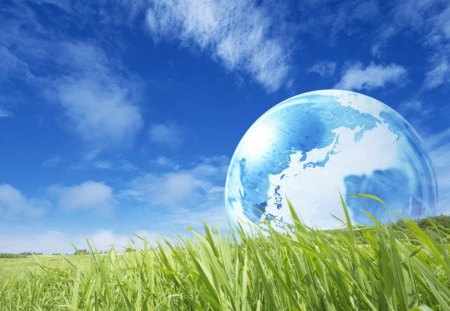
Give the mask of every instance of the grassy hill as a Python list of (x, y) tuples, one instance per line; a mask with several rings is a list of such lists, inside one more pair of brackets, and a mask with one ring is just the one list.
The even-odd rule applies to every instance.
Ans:
[(271, 230), (267, 233), (250, 236), (242, 232), (224, 236), (217, 231), (206, 227), (205, 234), (194, 234), (194, 239), (181, 239), (176, 243), (144, 248), (121, 254), (112, 249), (106, 254), (95, 254), (72, 256), (53, 256), (32, 258), (0, 259), (0, 305), (3, 310), (450, 310), (450, 255), (449, 230), (450, 216), (439, 216), (417, 222), (405, 220), (393, 226), (357, 227), (348, 224), (347, 230), (333, 231), (312, 230), (297, 222), (293, 231), (284, 235)]

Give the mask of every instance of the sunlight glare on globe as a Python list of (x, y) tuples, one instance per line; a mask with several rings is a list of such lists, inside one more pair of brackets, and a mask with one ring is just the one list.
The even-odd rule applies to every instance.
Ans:
[[(346, 219), (338, 196), (342, 194), (349, 209), (352, 221), (359, 224), (373, 224), (366, 212), (370, 213), (382, 223), (397, 221), (401, 216), (416, 219), (435, 214), (436, 209), (437, 191), (435, 175), (430, 161), (416, 132), (400, 114), (378, 100), (355, 92), (336, 90), (323, 90), (306, 93), (292, 97), (273, 107), (259, 118), (244, 135), (234, 153), (228, 171), (225, 192), (225, 203), (228, 215), (233, 224), (253, 225), (269, 220), (275, 227), (283, 228), (292, 222), (286, 199), (291, 201), (299, 217), (306, 225), (318, 228), (336, 228), (342, 226), (341, 220)], [(350, 196), (353, 194), (373, 194), (385, 201), (387, 209), (376, 201)]]
[(255, 127), (250, 133), (249, 131), (248, 143), (242, 146), (243, 150), (247, 157), (247, 159), (251, 159), (254, 161), (261, 159), (260, 156), (262, 152), (270, 147), (274, 138), (274, 132), (271, 126), (266, 125), (262, 126), (255, 125)]

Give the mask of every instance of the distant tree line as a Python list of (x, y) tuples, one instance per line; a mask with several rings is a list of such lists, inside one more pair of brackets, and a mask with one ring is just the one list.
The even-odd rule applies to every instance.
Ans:
[(77, 249), (74, 251), (74, 255), (86, 255), (91, 253), (92, 252), (86, 249)]
[(22, 258), (34, 255), (43, 255), (43, 253), (37, 252), (23, 252), (19, 253), (0, 253), (0, 258)]

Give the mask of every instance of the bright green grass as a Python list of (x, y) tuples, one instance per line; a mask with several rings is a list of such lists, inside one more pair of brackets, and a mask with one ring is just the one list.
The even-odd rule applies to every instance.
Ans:
[(203, 235), (198, 234), (192, 239), (181, 239), (175, 244), (167, 243), (156, 248), (145, 247), (134, 252), (119, 254), (112, 249), (105, 255), (97, 254), (81, 256), (56, 256), (0, 260), (0, 310), (432, 310), (450, 310), (450, 282), (449, 233), (443, 228), (434, 228), (440, 231), (441, 241), (433, 240), (412, 221), (406, 221), (401, 228), (378, 225), (372, 228), (356, 228), (349, 224), (347, 230), (337, 231), (325, 231), (311, 230), (297, 222), (294, 232), (284, 235), (272, 231), (255, 238), (241, 232), (225, 236), (207, 227)]

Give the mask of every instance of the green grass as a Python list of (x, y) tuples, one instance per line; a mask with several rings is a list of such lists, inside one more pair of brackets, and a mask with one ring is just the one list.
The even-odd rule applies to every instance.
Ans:
[(270, 229), (268, 233), (251, 236), (240, 231), (226, 236), (206, 226), (204, 234), (196, 234), (190, 239), (181, 238), (175, 243), (166, 243), (157, 247), (145, 246), (137, 251), (119, 254), (113, 248), (106, 254), (98, 254), (8, 259), (0, 259), (0, 310), (7, 310), (450, 310), (450, 236), (447, 229), (434, 222), (431, 226), (436, 236), (428, 234), (413, 221), (405, 220), (398, 226), (353, 227), (349, 222), (347, 230), (327, 231), (312, 230), (297, 222), (292, 233), (280, 234)]

